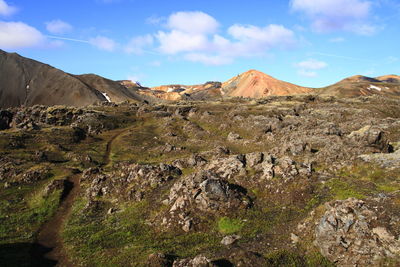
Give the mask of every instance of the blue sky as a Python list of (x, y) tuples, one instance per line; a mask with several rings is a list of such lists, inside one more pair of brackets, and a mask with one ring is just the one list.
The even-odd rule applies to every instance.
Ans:
[(0, 48), (9, 52), (16, 52), (24, 56), (38, 60), (74, 74), (93, 73), (116, 80), (127, 79), (137, 80), (146, 86), (177, 83), (186, 84), (196, 84), (214, 80), (223, 81), (250, 69), (257, 69), (277, 78), (304, 86), (319, 87), (326, 86), (348, 76), (359, 74), (375, 77), (386, 74), (400, 74), (400, 0), (379, 0), (375, 1), (359, 0), (217, 0), (190, 1), (186, 0), (87, 0), (83, 1), (73, 0), (0, 0)]

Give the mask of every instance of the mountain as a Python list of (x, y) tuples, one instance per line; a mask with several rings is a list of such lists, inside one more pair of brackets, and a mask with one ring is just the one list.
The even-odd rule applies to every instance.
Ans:
[(316, 89), (315, 92), (320, 95), (328, 95), (340, 97), (353, 97), (375, 95), (400, 96), (400, 77), (395, 75), (389, 75), (377, 77), (373, 78), (359, 75), (356, 75), (342, 80), (334, 84), (320, 89)]
[(256, 98), (260, 98), (273, 95), (279, 95), (277, 96), (287, 95), (291, 95), (308, 93), (312, 91), (312, 89), (296, 85), (276, 79), (266, 74), (256, 70), (250, 70), (227, 81), (222, 84), (222, 95), (227, 96), (234, 96)]
[(4, 108), (22, 106), (30, 106), (38, 104), (47, 105), (55, 105), (86, 106), (101, 101), (112, 101), (116, 102), (128, 100), (139, 101), (143, 98), (133, 89), (129, 89), (117, 82), (112, 81), (96, 75), (71, 75), (53, 67), (34, 60), (23, 57), (15, 53), (8, 53), (0, 50), (0, 107)]
[(383, 82), (394, 83), (400, 83), (400, 76), (396, 75), (384, 75), (386, 76), (382, 76), (375, 78), (378, 80)]
[(273, 95), (291, 95), (308, 93), (312, 92), (312, 89), (303, 87), (276, 79), (266, 74), (256, 70), (250, 70), (223, 83), (217, 82), (210, 82), (200, 85), (194, 85), (190, 86), (184, 85), (169, 85), (153, 87), (150, 92), (161, 98), (171, 100), (185, 99), (200, 100), (214, 99), (222, 97), (239, 97), (260, 98)]
[(203, 84), (191, 85), (182, 85), (178, 84), (157, 86), (158, 87), (153, 87), (148, 90), (140, 90), (140, 93), (167, 100), (179, 100), (183, 99), (192, 100), (201, 100), (214, 99), (222, 96), (220, 91), (222, 83), (210, 81)]

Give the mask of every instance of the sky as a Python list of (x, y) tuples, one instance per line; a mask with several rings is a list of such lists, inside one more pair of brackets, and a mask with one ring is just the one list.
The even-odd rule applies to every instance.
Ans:
[(83, 0), (39, 0), (0, 0), (0, 49), (37, 60), (74, 74), (94, 73), (110, 79), (139, 81), (143, 86), (153, 86), (169, 84), (198, 84), (210, 81), (224, 81), (250, 69), (256, 69), (281, 80), (309, 87), (323, 87), (334, 83), (346, 77), (358, 74), (373, 77), (389, 74), (400, 74), (400, 0), (245, 0)]

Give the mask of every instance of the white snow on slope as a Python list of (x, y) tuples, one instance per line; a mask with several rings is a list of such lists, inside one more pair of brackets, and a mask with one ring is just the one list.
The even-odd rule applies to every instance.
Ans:
[(382, 91), (382, 88), (372, 85), (371, 85), (367, 88), (370, 90), (375, 90)]
[(102, 95), (106, 98), (108, 102), (111, 102), (111, 98), (106, 94), (108, 93), (102, 93)]

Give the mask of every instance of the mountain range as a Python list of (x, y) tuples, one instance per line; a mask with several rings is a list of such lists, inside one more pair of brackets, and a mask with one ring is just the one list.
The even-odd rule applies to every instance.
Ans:
[(400, 76), (394, 75), (389, 75), (372, 78), (358, 75), (347, 78), (335, 84), (322, 88), (317, 89), (304, 87), (282, 81), (256, 70), (250, 70), (234, 77), (225, 82), (209, 82), (198, 85), (166, 85), (150, 88), (144, 87), (137, 83), (129, 81), (113, 81), (94, 74), (76, 75), (70, 74), (43, 63), (21, 56), (15, 53), (8, 53), (0, 50), (0, 107), (5, 108), (21, 106), (46, 105), (56, 105), (85, 106), (105, 101), (112, 102), (134, 101), (132, 102), (170, 100), (202, 100), (232, 97), (261, 98), (274, 95), (278, 96), (304, 94), (330, 95), (340, 97), (352, 97), (378, 94), (379, 95), (400, 96)]

